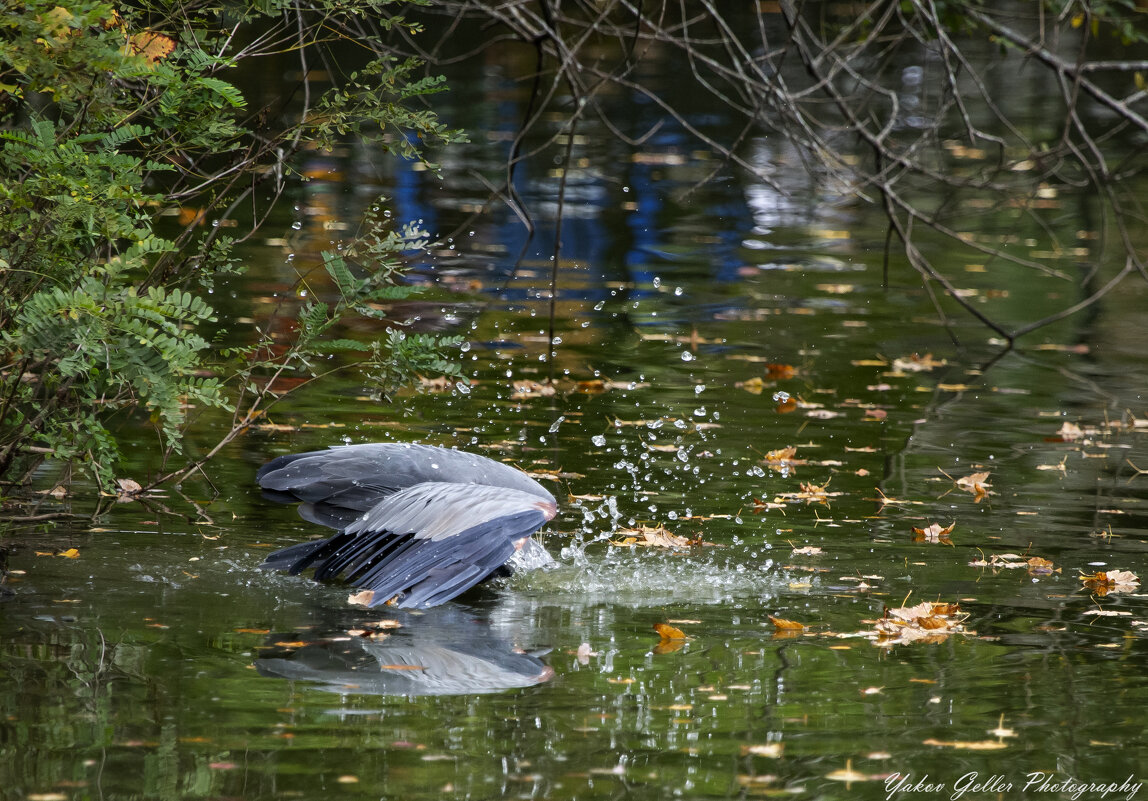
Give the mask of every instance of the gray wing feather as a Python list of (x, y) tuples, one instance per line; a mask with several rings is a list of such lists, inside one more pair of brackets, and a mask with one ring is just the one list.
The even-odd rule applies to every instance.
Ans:
[(536, 495), (509, 488), (482, 485), (427, 482), (406, 488), (386, 498), (345, 528), (345, 534), (385, 531), (396, 535), (413, 534), (416, 539), (439, 541), (500, 517), (533, 510), (541, 511), (548, 520), (556, 511), (554, 503), (548, 503)]

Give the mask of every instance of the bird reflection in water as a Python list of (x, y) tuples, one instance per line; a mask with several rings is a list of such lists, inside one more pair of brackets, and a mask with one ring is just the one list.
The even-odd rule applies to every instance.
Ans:
[(495, 631), (484, 612), (457, 604), (449, 604), (415, 614), (393, 609), (385, 617), (348, 611), (340, 626), (332, 621), (310, 630), (271, 635), (268, 646), (254, 662), (259, 673), (266, 676), (314, 683), (317, 689), (344, 694), (396, 695), (415, 696), (481, 694), (532, 686), (549, 681), (555, 672), (539, 658), (544, 652), (525, 653)]

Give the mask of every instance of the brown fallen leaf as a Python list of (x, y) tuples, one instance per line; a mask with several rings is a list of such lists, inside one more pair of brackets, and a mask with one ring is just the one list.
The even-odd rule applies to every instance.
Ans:
[(990, 494), (988, 488), (993, 486), (986, 481), (991, 476), (991, 471), (985, 471), (968, 475), (955, 480), (956, 486), (962, 490), (968, 492), (974, 496), (974, 502), (979, 503), (985, 497)]
[(1140, 582), (1138, 576), (1130, 571), (1122, 570), (1113, 570), (1111, 571), (1099, 571), (1093, 575), (1081, 574), (1080, 578), (1088, 589), (1098, 595), (1103, 596), (1111, 592), (1115, 593), (1122, 592), (1132, 592), (1138, 589)]
[(913, 536), (912, 538), (915, 543), (921, 541), (952, 545), (952, 542), (948, 535), (952, 532), (955, 527), (955, 522), (944, 528), (935, 522), (924, 528), (912, 527)]
[(801, 462), (795, 460), (797, 446), (788, 446), (786, 447), (772, 450), (767, 452), (764, 458), (766, 463), (771, 466), (793, 465)]
[(691, 539), (674, 534), (664, 527), (642, 527), (635, 529), (625, 529), (618, 532), (624, 537), (620, 540), (610, 540), (611, 545), (674, 548), (685, 548), (691, 546)]
[(879, 645), (888, 646), (913, 642), (939, 642), (951, 634), (964, 632), (963, 622), (967, 617), (956, 603), (932, 602), (926, 601), (911, 607), (887, 608), (883, 617), (874, 623)]
[(746, 745), (741, 746), (741, 755), (744, 756), (750, 755), (771, 758), (781, 758), (784, 748), (784, 744), (780, 742), (773, 742), (773, 743)]

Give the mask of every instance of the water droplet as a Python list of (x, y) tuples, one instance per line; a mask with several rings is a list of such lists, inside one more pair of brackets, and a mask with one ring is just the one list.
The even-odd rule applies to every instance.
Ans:
[(296, 221), (291, 224), (292, 229), (297, 230), (301, 230), (303, 226), (301, 221)]
[(591, 440), (594, 445), (598, 447), (604, 447), (606, 444), (606, 440), (605, 436), (601, 434), (596, 434), (598, 435), (593, 436)]
[(683, 351), (681, 354), (681, 360), (684, 362), (689, 362), (695, 360), (696, 356), (692, 352), (688, 351)]
[(700, 394), (705, 391), (706, 387), (704, 384), (698, 384), (694, 386), (695, 395)]

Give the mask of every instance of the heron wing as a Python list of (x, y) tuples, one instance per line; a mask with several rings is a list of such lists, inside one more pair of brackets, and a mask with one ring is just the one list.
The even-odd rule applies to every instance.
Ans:
[(342, 528), (363, 512), (369, 511), (384, 498), (401, 490), (425, 483), (494, 486), (517, 490), (554, 503), (554, 498), (539, 483), (515, 468), (475, 454), (435, 446), (400, 443), (371, 443), (334, 447), (326, 450), (280, 456), (261, 467), (256, 476), (267, 498), (279, 502), (304, 501), (301, 512), (306, 519), (335, 528)]
[(533, 533), (555, 515), (556, 505), (533, 494), (503, 487), (443, 482), (424, 482), (389, 495), (332, 538), (286, 549), (268, 557), (268, 564), (297, 573), (313, 565), (316, 580), (341, 575), (351, 584), (374, 592), (373, 606), (395, 598), (399, 607), (424, 608), (448, 601), (488, 577), (515, 553), (515, 542)]

